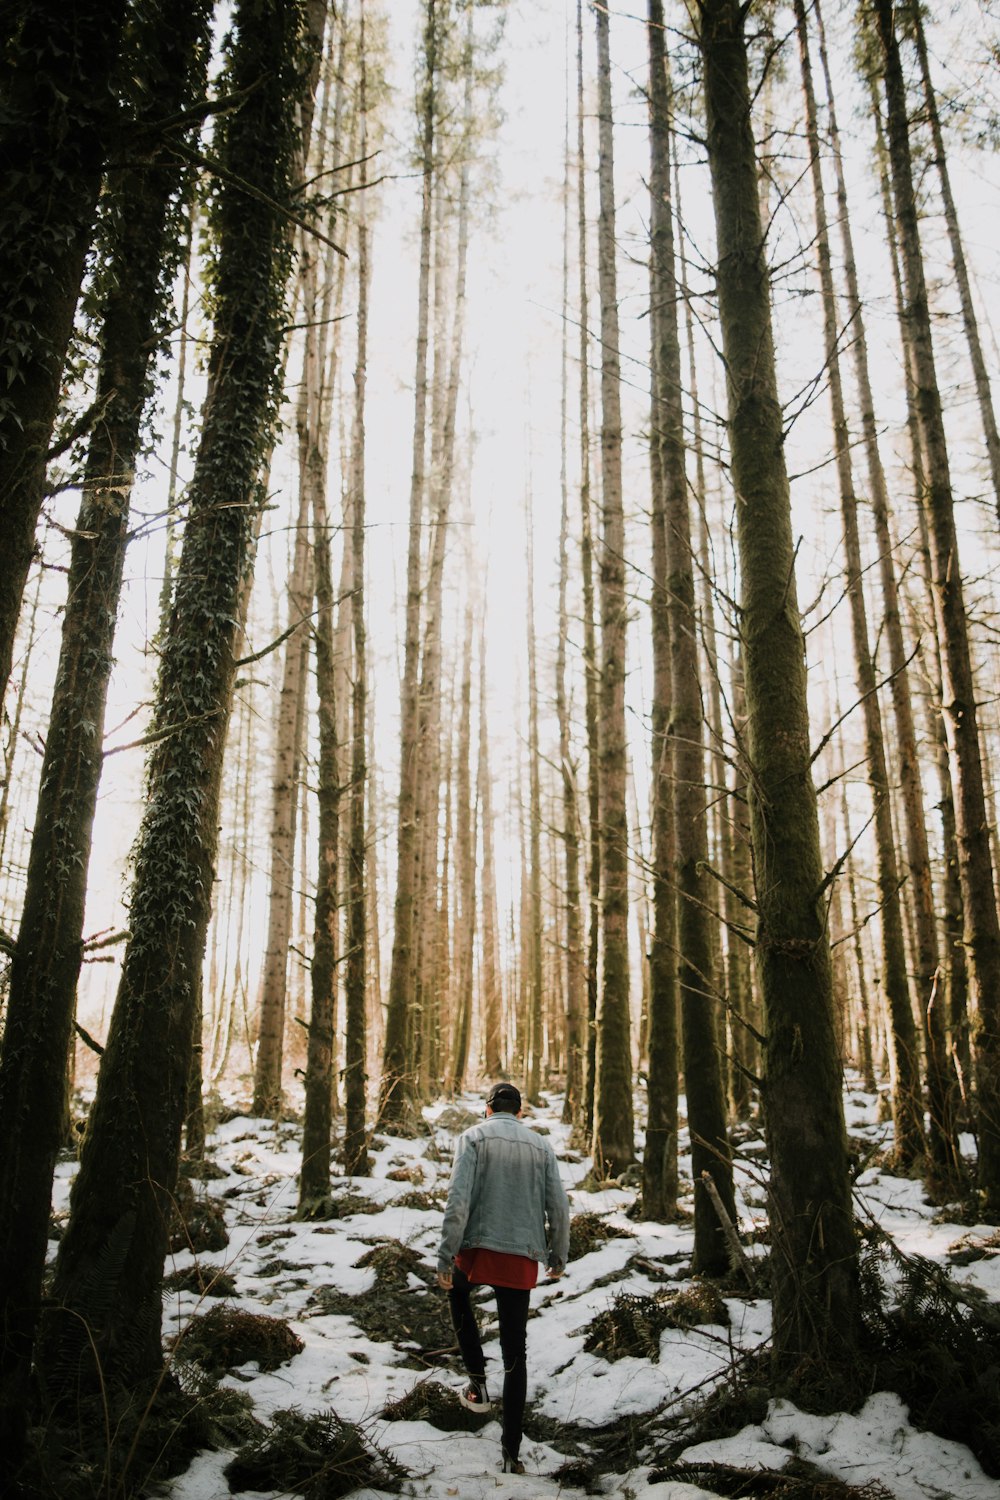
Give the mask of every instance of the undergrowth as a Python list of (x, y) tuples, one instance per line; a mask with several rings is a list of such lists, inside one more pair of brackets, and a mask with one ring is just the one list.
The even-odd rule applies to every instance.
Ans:
[(342, 1421), (332, 1410), (309, 1415), (294, 1409), (276, 1412), (270, 1427), (244, 1444), (223, 1471), (232, 1494), (248, 1490), (294, 1492), (313, 1500), (336, 1500), (364, 1487), (398, 1493), (408, 1472), (391, 1457), (373, 1444), (358, 1426)]

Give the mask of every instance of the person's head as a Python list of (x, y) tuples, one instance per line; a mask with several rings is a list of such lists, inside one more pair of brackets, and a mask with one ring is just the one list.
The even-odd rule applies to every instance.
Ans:
[(519, 1090), (512, 1084), (508, 1082), (501, 1082), (494, 1085), (489, 1092), (486, 1103), (487, 1114), (500, 1113), (509, 1113), (517, 1117), (521, 1110), (521, 1096)]

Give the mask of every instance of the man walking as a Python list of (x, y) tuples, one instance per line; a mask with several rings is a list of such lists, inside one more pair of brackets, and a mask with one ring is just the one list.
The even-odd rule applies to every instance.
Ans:
[(502, 1412), (502, 1465), (504, 1472), (525, 1473), (519, 1457), (526, 1392), (526, 1331), (530, 1289), (537, 1283), (539, 1262), (546, 1264), (548, 1280), (556, 1280), (563, 1274), (569, 1247), (569, 1205), (554, 1152), (547, 1139), (521, 1123), (521, 1095), (514, 1085), (502, 1082), (490, 1089), (484, 1121), (465, 1131), (459, 1138), (443, 1223), (437, 1273), (439, 1286), (448, 1291), (452, 1322), (470, 1382), (459, 1397), (469, 1409), (486, 1412), (490, 1407), (482, 1346), (470, 1294), (472, 1285), (489, 1284), (495, 1291), (504, 1369)]

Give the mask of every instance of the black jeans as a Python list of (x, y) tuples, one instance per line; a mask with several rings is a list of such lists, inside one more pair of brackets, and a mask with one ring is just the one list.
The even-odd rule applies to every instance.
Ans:
[[(499, 1322), (499, 1334), (504, 1365), (502, 1439), (504, 1451), (513, 1458), (518, 1457), (522, 1434), (523, 1415), (526, 1395), (526, 1331), (530, 1294), (528, 1290), (494, 1286)], [(485, 1375), (484, 1357), (467, 1276), (456, 1266), (453, 1273), (453, 1283), (449, 1293), (449, 1305), (453, 1326), (466, 1369), (470, 1376), (483, 1379)]]

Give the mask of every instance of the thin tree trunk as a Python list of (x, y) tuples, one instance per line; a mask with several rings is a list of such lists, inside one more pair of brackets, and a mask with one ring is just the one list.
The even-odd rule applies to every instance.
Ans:
[(494, 850), (494, 819), (492, 803), (492, 780), (489, 761), (489, 736), (487, 719), (486, 640), (486, 627), (484, 619), (480, 641), (480, 660), (479, 683), (480, 705), (477, 781), (482, 831), (481, 898), (483, 936), (481, 957), (483, 1058), (486, 1077), (496, 1079), (502, 1071), (501, 1027), (502, 1023), (502, 996), (499, 971), (497, 898)]
[(929, 306), (923, 269), (909, 146), (905, 89), (890, 0), (873, 0), (884, 59), (888, 141), (903, 263), (907, 321), (916, 379), (916, 404), (927, 471), (924, 497), (929, 522), (936, 622), (942, 653), (944, 698), (942, 703), (956, 797), (957, 832), (965, 918), (965, 936), (977, 1002), (972, 1038), (976, 1077), (980, 1188), (988, 1211), (1000, 1210), (1000, 935), (982, 775), (975, 690), (969, 644), (948, 457), (932, 341)]
[(268, 921), (259, 1007), (258, 1040), (252, 1107), (255, 1115), (276, 1117), (281, 1109), (283, 1044), (285, 1024), (287, 978), (294, 884), (297, 809), (302, 747), (302, 704), (306, 678), (305, 667), (309, 638), (307, 625), (311, 612), (309, 522), (312, 505), (307, 463), (301, 466), (293, 561), (288, 590), (288, 628), (293, 631), (286, 641), (277, 710), (271, 806)]
[(365, 618), (365, 447), (369, 258), (369, 238), (363, 199), (367, 183), (366, 75), (364, 9), (361, 1), (359, 107), (361, 119), (361, 216), (358, 232), (358, 342), (355, 380), (354, 443), (351, 492), (352, 610), (354, 657), (352, 696), (352, 742), (349, 814), (347, 943), (345, 989), (345, 1056), (344, 1079), (345, 1120), (344, 1163), (347, 1173), (357, 1175), (369, 1171), (365, 1117), (367, 1087), (366, 984), (367, 968), (367, 943), (365, 891), (366, 827), (365, 815), (366, 797), (367, 664)]
[(940, 183), (941, 199), (955, 279), (986, 444), (988, 465), (998, 518), (1000, 520), (1000, 440), (987, 366), (982, 347), (969, 273), (950, 176), (939, 110), (930, 69), (922, 9), (911, 0), (906, 0), (906, 24), (915, 44), (919, 61), (925, 108), (933, 142), (934, 162)]
[(891, 534), (889, 496), (880, 451), (869, 365), (865, 318), (860, 294), (843, 163), (820, 4), (815, 4), (837, 184), (838, 218), (842, 237), (848, 297), (847, 315), (850, 326), (870, 493), (878, 552), (883, 611), (882, 629), (887, 641), (897, 745), (897, 758), (906, 834), (907, 867), (914, 908), (916, 991), (924, 1023), (930, 1117), (929, 1146), (936, 1170), (948, 1178), (960, 1167), (949, 1089), (944, 1005), (929, 1003), (938, 990), (940, 956), (918, 750), (911, 696), (909, 663), (899, 608), (894, 546)]
[(528, 977), (525, 1088), (527, 1097), (533, 1105), (540, 1102), (543, 1031), (543, 929), (541, 851), (541, 799), (534, 591), (533, 505), (530, 494), (526, 502), (527, 650), (528, 674), (529, 883), (530, 943), (531, 962)]
[(414, 905), (418, 887), (419, 828), (418, 823), (420, 614), (421, 610), (421, 535), (424, 510), (429, 303), (434, 171), (435, 100), (438, 62), (437, 0), (425, 0), (424, 60), (425, 75), (421, 99), (421, 150), (422, 194), (416, 359), (403, 674), (400, 703), (400, 778), (397, 829), (397, 879), (394, 906), (394, 929), (379, 1107), (379, 1116), (385, 1123), (401, 1120), (412, 1088), (407, 1043), (413, 994)]
[(753, 138), (743, 9), (738, 0), (703, 0), (699, 28), (705, 85), (708, 147), (718, 240), (718, 288), (728, 390), (729, 428), (742, 581), (741, 607), (751, 775), (751, 820), (758, 912), (756, 955), (766, 1018), (765, 1104), (771, 1163), (769, 1209), (774, 1307), (773, 1355), (777, 1368), (792, 1372), (839, 1353), (851, 1357), (859, 1334), (857, 1265), (840, 1076), (833, 1015), (831, 963), (823, 913), (823, 879), (816, 800), (812, 780), (803, 642), (795, 590), (789, 488), (785, 465)]
[(473, 967), (476, 922), (475, 883), (476, 820), (471, 787), (471, 715), (472, 635), (473, 625), (471, 609), (467, 607), (465, 642), (463, 661), (456, 783), (456, 878), (458, 911), (455, 926), (456, 955), (455, 1038), (452, 1051), (451, 1086), (455, 1094), (463, 1088), (468, 1064), (472, 1022)]
[(577, 206), (580, 340), (579, 375), (581, 559), (584, 646), (588, 806), (588, 858), (587, 881), (589, 910), (587, 948), (587, 1025), (584, 1105), (581, 1122), (589, 1139), (593, 1132), (596, 1071), (598, 982), (600, 954), (600, 909), (602, 880), (600, 821), (600, 672), (596, 644), (590, 469), (590, 424), (586, 188), (584, 133), (583, 49), (582, 0), (577, 0), (576, 26), (577, 44)]
[(844, 546), (845, 582), (850, 613), (857, 690), (863, 714), (868, 782), (873, 804), (882, 951), (882, 986), (888, 1009), (894, 1133), (893, 1158), (904, 1172), (924, 1157), (923, 1111), (918, 1042), (908, 981), (897, 861), (891, 814), (889, 779), (875, 669), (870, 650), (860, 541), (851, 460), (851, 436), (848, 428), (839, 356), (840, 334), (838, 323), (804, 0), (794, 0), (812, 175), (818, 261), (823, 311), (825, 366), (829, 385)]
[(624, 571), (624, 523), (621, 462), (622, 433), (617, 282), (616, 272), (613, 134), (608, 13), (603, 7), (597, 10), (599, 150), (599, 276), (601, 311), (602, 473), (602, 528), (600, 569), (601, 655), (600, 701), (601, 713), (601, 835), (603, 971), (599, 1014), (593, 1148), (596, 1170), (616, 1176), (635, 1160), (628, 936), (628, 836), (626, 802), (626, 738), (624, 697), (627, 607)]
[(563, 1122), (570, 1125), (581, 1119), (585, 1058), (586, 981), (580, 884), (580, 828), (575, 761), (572, 754), (567, 680), (569, 529), (568, 426), (567, 420), (569, 300), (569, 208), (570, 204), (569, 111), (567, 103), (566, 121), (563, 244), (563, 272), (560, 409), (560, 509), (558, 604), (558, 630), (555, 667), (555, 704), (559, 741), (559, 765), (562, 797), (561, 840), (564, 864), (566, 1080), (562, 1116)]

